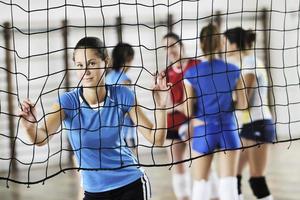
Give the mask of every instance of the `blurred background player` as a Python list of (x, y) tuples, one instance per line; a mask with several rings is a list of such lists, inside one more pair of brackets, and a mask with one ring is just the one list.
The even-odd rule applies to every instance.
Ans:
[[(130, 88), (131, 88), (131, 81), (129, 77), (127, 75), (128, 70), (129, 70), (131, 65), (134, 58), (134, 51), (131, 45), (127, 43), (118, 43), (114, 48), (112, 52), (112, 69), (108, 73), (106, 76), (106, 84), (111, 85), (124, 85)], [(132, 148), (132, 149), (136, 150), (137, 142), (137, 137), (136, 128), (133, 123), (129, 116), (125, 117), (124, 125), (122, 128), (122, 133), (125, 139), (127, 146)]]
[[(182, 41), (178, 35), (174, 33), (170, 32), (163, 37), (163, 41), (167, 54), (168, 63), (169, 65), (166, 70), (167, 81), (173, 84), (171, 88), (169, 101), (168, 103), (171, 108), (168, 113), (167, 118), (168, 131), (167, 132), (167, 138), (171, 143), (169, 153), (169, 158), (172, 163), (182, 161), (188, 158), (186, 156), (187, 143), (185, 137), (187, 130), (188, 132), (187, 118), (184, 113), (180, 109), (183, 103), (184, 97), (183, 78), (186, 71), (200, 62), (199, 60), (193, 59), (188, 59), (185, 54), (185, 50)], [(189, 200), (191, 195), (191, 176), (189, 171), (185, 163), (180, 163), (172, 166), (172, 182), (173, 190), (177, 199), (178, 200)]]
[(240, 136), (242, 137), (243, 146), (250, 146), (260, 144), (259, 146), (246, 149), (241, 153), (238, 170), (238, 188), (240, 199), (243, 199), (241, 188), (242, 171), (247, 163), (249, 163), (250, 175), (249, 183), (253, 192), (257, 199), (269, 200), (273, 199), (265, 179), (265, 171), (268, 159), (269, 143), (273, 142), (275, 138), (275, 129), (270, 110), (268, 106), (268, 87), (269, 87), (267, 74), (264, 65), (257, 57), (252, 48), (256, 38), (256, 35), (250, 30), (245, 30), (240, 27), (227, 30), (224, 34), (226, 42), (226, 56), (228, 61), (236, 64), (240, 67), (246, 89), (247, 98), (249, 103), (249, 109), (242, 112), (239, 121), (242, 125)]
[[(236, 177), (238, 164), (239, 150), (234, 150), (241, 147), (237, 124), (234, 115), (234, 109), (245, 109), (247, 106), (246, 97), (243, 83), (240, 77), (240, 71), (238, 67), (234, 65), (226, 63), (224, 61), (217, 58), (218, 53), (221, 47), (220, 35), (216, 26), (211, 23), (202, 29), (200, 35), (200, 44), (204, 57), (208, 61), (203, 61), (195, 67), (188, 70), (184, 77), (184, 83), (187, 94), (187, 100), (185, 113), (190, 117), (191, 113), (194, 113), (194, 130), (192, 142), (193, 158), (203, 156), (194, 160), (192, 165), (194, 182), (193, 183), (193, 189), (192, 200), (209, 200), (208, 180), (209, 171), (213, 157), (211, 153), (218, 149), (222, 150), (226, 150), (226, 153), (220, 153), (219, 156), (221, 165), (219, 167), (220, 174), (219, 189), (219, 196), (220, 200), (238, 200), (237, 181)], [(236, 94), (236, 101), (234, 102), (232, 95), (235, 90)], [(193, 112), (194, 104), (196, 102), (196, 108)]]

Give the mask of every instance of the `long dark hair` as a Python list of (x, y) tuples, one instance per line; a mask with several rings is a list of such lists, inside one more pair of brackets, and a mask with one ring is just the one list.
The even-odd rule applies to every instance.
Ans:
[(124, 67), (126, 62), (128, 62), (132, 60), (134, 56), (134, 51), (131, 45), (127, 43), (118, 43), (114, 48), (112, 52), (112, 66), (113, 70), (119, 71), (122, 67)]
[(251, 30), (244, 30), (244, 29), (240, 27), (235, 27), (237, 28), (228, 29), (228, 30), (224, 32), (224, 36), (228, 39), (230, 43), (235, 44), (236, 44), (238, 49), (241, 50), (245, 50), (251, 48), (256, 39), (256, 34)]
[(93, 49), (95, 50), (97, 54), (100, 58), (101, 59), (107, 63), (109, 58), (107, 50), (103, 43), (99, 38), (95, 37), (85, 37), (81, 39), (80, 39), (76, 45), (74, 49), (73, 58), (74, 61), (74, 54), (76, 49)]

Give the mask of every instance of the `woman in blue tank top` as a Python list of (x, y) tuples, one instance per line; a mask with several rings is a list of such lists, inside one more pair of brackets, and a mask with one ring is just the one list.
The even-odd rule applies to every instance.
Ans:
[[(240, 78), (240, 71), (237, 66), (227, 63), (217, 58), (221, 43), (218, 29), (212, 24), (203, 28), (200, 35), (201, 48), (206, 60), (195, 67), (188, 70), (185, 75), (185, 85), (187, 96), (187, 105), (186, 114), (193, 119), (193, 124), (194, 128), (192, 142), (193, 157), (198, 158), (193, 161), (194, 180), (192, 200), (209, 200), (209, 195), (207, 191), (208, 183), (207, 181), (210, 167), (213, 156), (213, 152), (218, 149), (226, 151), (226, 154), (222, 153), (219, 154), (221, 166), (220, 169), (219, 195), (221, 200), (237, 200), (238, 196), (237, 188), (236, 171), (239, 152), (235, 150), (241, 147), (240, 139), (238, 133), (238, 127), (234, 115), (235, 108), (246, 109), (246, 98), (243, 83)], [(234, 102), (233, 95), (235, 91), (237, 98)], [(195, 114), (192, 117), (190, 113)], [(195, 104), (196, 109), (193, 110)]]
[(38, 125), (36, 110), (33, 104), (27, 99), (22, 104), (22, 111), (20, 111), (21, 123), (34, 145), (41, 146), (47, 143), (51, 137), (55, 136), (62, 122), (68, 131), (68, 137), (77, 160), (81, 173), (85, 195), (84, 200), (105, 199), (109, 200), (124, 199), (144, 200), (148, 198), (145, 191), (149, 191), (143, 183), (145, 183), (144, 173), (138, 166), (137, 161), (125, 144), (121, 132), (121, 127), (123, 126), (125, 115), (129, 115), (133, 122), (138, 126), (139, 130), (149, 142), (156, 146), (162, 146), (166, 137), (166, 113), (165, 109), (169, 86), (166, 82), (164, 74), (159, 74), (153, 92), (156, 108), (155, 114), (157, 124), (153, 124), (136, 104), (133, 92), (126, 87), (105, 85), (105, 72), (109, 61), (107, 51), (103, 44), (98, 38), (92, 37), (85, 37), (78, 42), (73, 53), (73, 58), (75, 65), (78, 78), (82, 86), (71, 91), (63, 94), (59, 97), (58, 102), (53, 104), (53, 111), (47, 115), (47, 118), (40, 128)]
[[(106, 78), (106, 84), (109, 85), (120, 85), (127, 86), (130, 90), (131, 88), (131, 81), (129, 77), (127, 75), (128, 70), (129, 70), (131, 65), (134, 58), (134, 51), (131, 45), (127, 43), (118, 43), (114, 48), (112, 52), (112, 69), (107, 73)], [(136, 128), (134, 124), (129, 116), (126, 116), (124, 121), (124, 125), (122, 128), (122, 133), (127, 146), (131, 148), (135, 151), (137, 146), (137, 132)]]

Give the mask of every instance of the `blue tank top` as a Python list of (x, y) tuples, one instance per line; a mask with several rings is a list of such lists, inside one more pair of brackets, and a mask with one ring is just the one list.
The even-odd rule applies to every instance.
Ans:
[(112, 190), (126, 185), (134, 181), (143, 176), (143, 171), (137, 167), (137, 161), (130, 150), (125, 146), (124, 137), (120, 131), (124, 122), (124, 117), (134, 104), (134, 95), (128, 88), (119, 86), (106, 86), (107, 92), (103, 107), (92, 109), (83, 98), (82, 92), (82, 88), (75, 89), (60, 96), (59, 101), (61, 107), (64, 111), (65, 115), (64, 125), (68, 132), (68, 138), (70, 142), (77, 159), (78, 165), (82, 170), (81, 172), (84, 190), (90, 192), (102, 192)]
[(106, 84), (111, 85), (121, 84), (125, 82), (123, 81), (130, 81), (129, 77), (127, 76), (125, 72), (121, 70), (117, 71), (116, 70), (112, 70), (106, 75), (105, 80)]
[(232, 94), (233, 91), (236, 87), (237, 81), (240, 76), (240, 71), (238, 67), (230, 63), (226, 63), (221, 60), (215, 59), (211, 61), (202, 62), (195, 67), (188, 70), (184, 77), (185, 81), (189, 82), (192, 86), (194, 90), (196, 97), (196, 112), (195, 114), (197, 118), (203, 121), (207, 124), (216, 123), (228, 124), (232, 123), (236, 123), (234, 115), (234, 104)]
[[(123, 70), (115, 71), (117, 70), (112, 70), (106, 75), (105, 80), (106, 84), (109, 85), (121, 85), (126, 81), (130, 81), (130, 79)], [(122, 131), (126, 138), (130, 137), (135, 138), (136, 132), (137, 134), (136, 127), (129, 116), (127, 115), (125, 118), (124, 122), (124, 126), (122, 130)]]

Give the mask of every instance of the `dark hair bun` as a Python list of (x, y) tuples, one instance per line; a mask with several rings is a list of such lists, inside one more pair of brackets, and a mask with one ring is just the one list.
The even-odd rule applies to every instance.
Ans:
[(255, 43), (256, 37), (256, 33), (255, 33), (250, 29), (246, 31), (248, 32), (247, 33), (246, 38), (248, 46), (251, 47), (253, 43), (254, 41)]
[(236, 44), (239, 50), (243, 50), (251, 48), (256, 39), (256, 34), (251, 30), (245, 30), (241, 27), (235, 27), (237, 28), (228, 29), (228, 30), (224, 32), (225, 37), (229, 40), (230, 43), (232, 43)]

